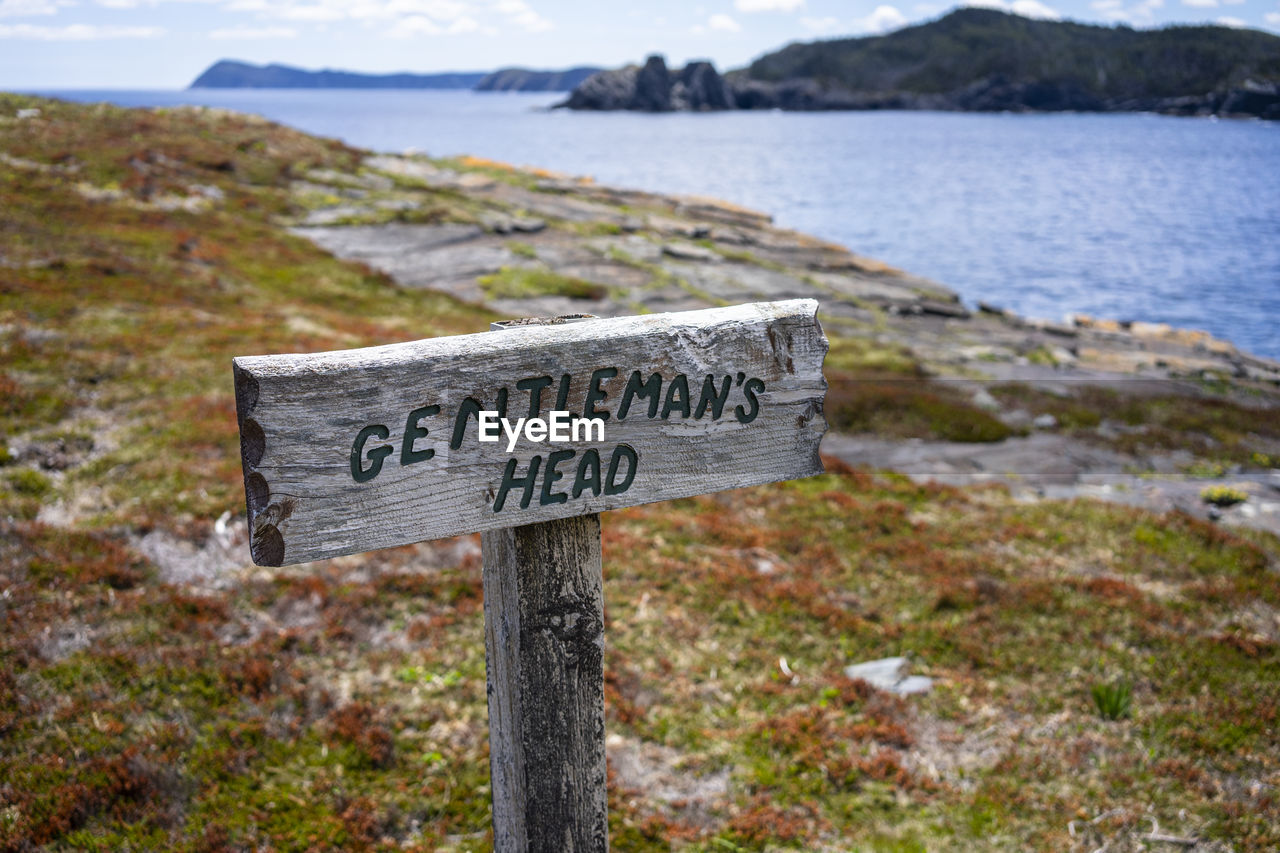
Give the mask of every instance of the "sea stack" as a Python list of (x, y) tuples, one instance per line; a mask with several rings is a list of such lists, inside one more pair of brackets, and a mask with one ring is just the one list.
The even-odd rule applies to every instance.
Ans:
[(736, 107), (734, 95), (725, 80), (709, 61), (693, 61), (677, 72), (671, 72), (661, 55), (650, 55), (642, 67), (630, 66), (615, 70), (602, 71), (590, 77), (574, 90), (568, 100), (556, 106), (579, 110), (628, 110), (649, 112), (729, 110)]

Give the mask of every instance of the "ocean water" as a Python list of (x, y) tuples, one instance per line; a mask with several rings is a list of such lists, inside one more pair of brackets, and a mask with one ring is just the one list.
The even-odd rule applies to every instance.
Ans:
[(150, 106), (199, 103), (258, 113), (303, 129), (379, 150), (417, 149), (436, 155), (465, 153), (593, 177), (604, 183), (667, 192), (711, 195), (770, 212), (777, 223), (823, 237), (948, 285), (970, 303), (982, 300), (1031, 316), (1059, 319), (1071, 312), (1205, 329), (1252, 351), (1280, 359), (1280, 123), (1173, 118), (1144, 115), (1024, 115), (903, 112), (841, 113), (595, 114), (545, 110), (560, 94), (520, 95), (441, 91), (201, 90), (44, 93), (73, 99)]

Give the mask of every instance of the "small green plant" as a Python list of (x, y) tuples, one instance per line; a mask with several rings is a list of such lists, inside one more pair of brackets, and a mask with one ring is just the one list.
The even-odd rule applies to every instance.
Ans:
[(1056, 366), (1060, 363), (1053, 353), (1047, 347), (1041, 346), (1025, 354), (1027, 359), (1032, 364), (1047, 366)]
[(1132, 685), (1123, 679), (1109, 683), (1094, 684), (1091, 691), (1094, 702), (1102, 719), (1107, 720), (1120, 720), (1130, 716), (1132, 705)]
[(51, 483), (48, 477), (36, 470), (27, 468), (19, 468), (9, 473), (6, 478), (12, 491), (18, 494), (33, 497), (39, 497), (47, 493), (51, 488)]
[(510, 241), (505, 244), (507, 249), (514, 254), (520, 257), (531, 259), (537, 259), (538, 255), (535, 247), (530, 244), (519, 241)]
[(1221, 462), (1210, 460), (1197, 460), (1186, 467), (1186, 472), (1189, 476), (1197, 478), (1214, 478), (1223, 476), (1226, 472), (1226, 466)]
[(1232, 486), (1217, 485), (1204, 488), (1200, 494), (1202, 500), (1206, 503), (1219, 507), (1229, 507), (1246, 501), (1249, 495), (1246, 491)]

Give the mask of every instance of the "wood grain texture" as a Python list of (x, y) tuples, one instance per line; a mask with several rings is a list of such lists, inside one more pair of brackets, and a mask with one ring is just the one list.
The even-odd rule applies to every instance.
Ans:
[(494, 836), (494, 850), (557, 853), (561, 851), (607, 851), (608, 839), (603, 674), (603, 604), (599, 515), (595, 514), (482, 533)]
[[(825, 428), (822, 365), (828, 345), (816, 318), (816, 300), (792, 300), (686, 312), (512, 328), (501, 334), (482, 333), (342, 352), (236, 358), (234, 368), (253, 559), (261, 565), (284, 565), (465, 533), (503, 528), (822, 473), (818, 450)], [(604, 441), (555, 444), (522, 441), (508, 455), (505, 442), (480, 443), (474, 419), (465, 421), (455, 446), (454, 433), (467, 402), (494, 410), (505, 395), (510, 418), (528, 416), (534, 392), (519, 382), (547, 380), (539, 402), (542, 417), (554, 408), (566, 375), (564, 410), (607, 414)], [(659, 375), (659, 401), (633, 393), (626, 417), (619, 417), (631, 376), (645, 381)], [(537, 460), (538, 470), (524, 507), (525, 489), (503, 477), (522, 478)], [(546, 472), (555, 451), (574, 451), (559, 457), (558, 478), (547, 484)], [(613, 491), (607, 471), (616, 452), (617, 460)]]

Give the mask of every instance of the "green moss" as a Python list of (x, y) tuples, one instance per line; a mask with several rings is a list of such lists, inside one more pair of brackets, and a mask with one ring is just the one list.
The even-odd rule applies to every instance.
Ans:
[(750, 265), (778, 272), (790, 272), (789, 268), (775, 261), (763, 258), (747, 250), (737, 249), (708, 240), (698, 240), (697, 243), (715, 251), (727, 260)]
[(831, 379), (853, 379), (883, 377), (923, 378), (924, 374), (922, 367), (909, 350), (901, 345), (881, 344), (868, 334), (844, 337), (833, 337), (830, 341), (830, 348), (824, 363), (824, 371)]
[(17, 468), (4, 473), (4, 479), (9, 489), (19, 496), (32, 497), (45, 497), (52, 489), (52, 484), (49, 478), (41, 472), (30, 468)]
[(522, 267), (502, 267), (498, 273), (478, 278), (479, 283), (489, 297), (495, 299), (506, 298), (519, 299), (543, 296), (566, 296), (573, 299), (598, 300), (608, 295), (609, 289), (605, 285), (559, 274), (549, 269)]
[(538, 255), (535, 247), (527, 243), (519, 241), (509, 241), (504, 245), (508, 250), (517, 256), (533, 260), (537, 259)]
[(1047, 348), (1040, 346), (1026, 353), (1025, 356), (1030, 363), (1035, 364), (1049, 366), (1058, 366), (1058, 360)]
[(958, 395), (922, 380), (861, 380), (829, 377), (826, 411), (829, 423), (837, 429), (857, 433), (871, 433), (892, 437), (923, 437), (962, 442), (996, 442), (1015, 434), (1014, 430), (986, 412), (961, 399)]

